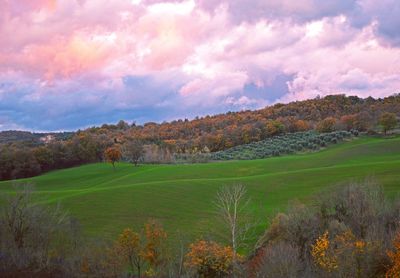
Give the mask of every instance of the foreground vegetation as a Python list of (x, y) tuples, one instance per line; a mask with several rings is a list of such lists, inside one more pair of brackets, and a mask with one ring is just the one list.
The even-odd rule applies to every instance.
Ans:
[(82, 236), (76, 221), (61, 210), (33, 203), (31, 188), (26, 186), (9, 196), (0, 208), (0, 276), (5, 277), (28, 277), (32, 276), (49, 277), (202, 277), (206, 278), (237, 277), (361, 277), (400, 277), (400, 199), (389, 200), (385, 195), (382, 187), (371, 180), (366, 180), (362, 183), (348, 183), (322, 192), (307, 206), (300, 203), (293, 203), (285, 213), (278, 213), (247, 256), (240, 254), (238, 248), (244, 241), (253, 224), (246, 216), (244, 209), (249, 203), (245, 186), (241, 185), (228, 186), (221, 189), (216, 196), (216, 206), (222, 225), (226, 229), (220, 230), (230, 239), (225, 243), (220, 243), (213, 239), (204, 239), (204, 235), (193, 242), (181, 240), (180, 249), (170, 248), (168, 234), (158, 220), (150, 220), (140, 229), (125, 228), (114, 240), (93, 242)]

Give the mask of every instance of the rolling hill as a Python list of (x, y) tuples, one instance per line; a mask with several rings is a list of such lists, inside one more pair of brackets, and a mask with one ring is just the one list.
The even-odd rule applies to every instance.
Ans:
[[(384, 138), (361, 137), (352, 141), (335, 145), (318, 152), (286, 156), (257, 160), (220, 162), (201, 164), (167, 165), (142, 165), (138, 167), (122, 163), (118, 164), (114, 172), (110, 164), (102, 163), (92, 164), (70, 169), (56, 171), (34, 178), (18, 180), (19, 183), (32, 183), (35, 188), (34, 197), (37, 202), (50, 205), (60, 202), (63, 208), (78, 219), (87, 235), (112, 239), (125, 227), (139, 228), (150, 218), (159, 219), (174, 239), (178, 231), (191, 238), (208, 235), (220, 226), (215, 216), (215, 209), (213, 203), (217, 190), (224, 185), (239, 183), (246, 184), (251, 201), (250, 212), (262, 220), (259, 228), (260, 234), (267, 224), (268, 217), (280, 210), (284, 210), (290, 200), (297, 199), (307, 202), (312, 195), (340, 182), (368, 177), (372, 177), (384, 185), (386, 192), (390, 195), (398, 194), (400, 187), (400, 137)], [(0, 182), (0, 193), (12, 192), (15, 181)]]

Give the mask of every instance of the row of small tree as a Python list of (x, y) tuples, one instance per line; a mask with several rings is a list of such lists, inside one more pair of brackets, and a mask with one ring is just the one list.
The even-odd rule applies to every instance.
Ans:
[[(360, 116), (355, 114), (353, 115), (348, 115), (342, 116), (339, 121), (333, 117), (328, 117), (320, 121), (316, 126), (316, 130), (322, 133), (332, 132), (332, 131), (345, 129), (349, 131), (352, 129), (362, 130), (362, 131), (367, 129), (367, 127), (362, 125), (366, 124), (360, 117)], [(378, 120), (378, 124), (381, 128), (384, 134), (386, 135), (388, 131), (392, 130), (397, 126), (398, 122), (396, 114), (388, 112), (383, 112), (380, 116)]]

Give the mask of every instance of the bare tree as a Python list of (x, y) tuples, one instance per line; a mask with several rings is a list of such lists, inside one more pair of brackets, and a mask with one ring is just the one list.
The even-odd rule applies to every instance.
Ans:
[(301, 261), (300, 256), (300, 250), (294, 246), (288, 243), (282, 241), (274, 244), (270, 244), (262, 249), (263, 255), (259, 264), (259, 268), (256, 272), (256, 277), (270, 278), (287, 278), (310, 277), (301, 272), (304, 267), (305, 262)]
[(216, 204), (220, 216), (229, 232), (229, 240), (234, 253), (233, 263), (235, 268), (237, 265), (237, 249), (243, 245), (250, 234), (251, 229), (255, 226), (254, 221), (251, 221), (246, 209), (250, 201), (246, 194), (246, 189), (244, 185), (239, 184), (232, 186), (225, 186), (217, 193)]
[(144, 149), (143, 145), (140, 141), (136, 140), (130, 140), (125, 143), (122, 148), (123, 157), (130, 162), (137, 166), (140, 160), (143, 158), (144, 154)]
[(70, 248), (67, 242), (72, 241), (70, 229), (70, 219), (65, 213), (61, 212), (60, 207), (43, 207), (34, 203), (32, 199), (32, 186), (28, 185), (22, 185), (22, 188), (16, 186), (16, 190), (15, 194), (9, 196), (2, 205), (0, 209), (0, 253), (3, 257), (3, 265), (0, 270), (8, 271), (11, 269), (18, 271), (24, 271), (51, 272), (54, 267), (52, 260), (57, 253), (57, 259), (64, 259), (65, 252), (70, 252)]

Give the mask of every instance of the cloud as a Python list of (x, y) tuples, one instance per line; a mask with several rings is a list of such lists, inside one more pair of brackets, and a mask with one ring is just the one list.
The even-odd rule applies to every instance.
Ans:
[(300, 0), (296, 1), (288, 0), (254, 0), (251, 3), (245, 0), (225, 1), (199, 0), (200, 6), (212, 12), (217, 6), (224, 5), (228, 7), (230, 14), (231, 20), (235, 22), (240, 22), (244, 21), (251, 22), (257, 22), (258, 20), (266, 18), (275, 19), (289, 18), (294, 21), (299, 22), (305, 22), (320, 19), (326, 17), (332, 17), (347, 13), (354, 10), (357, 6), (358, 1), (354, 0), (327, 0), (323, 1), (313, 0)]
[(398, 47), (400, 44), (400, 31), (398, 27), (400, 24), (400, 19), (398, 15), (400, 14), (400, 2), (396, 0), (385, 0), (377, 2), (373, 0), (363, 0), (358, 2), (355, 9), (349, 12), (349, 17), (353, 25), (360, 27), (363, 27), (372, 23), (373, 21), (375, 24), (375, 32), (378, 37), (385, 43)]
[(233, 0), (229, 1), (190, 0), (176, 1), (141, 0), (58, 0), (24, 1), (0, 1), (0, 37), (5, 38), (0, 45), (0, 129), (19, 128), (46, 130), (72, 129), (124, 119), (141, 122), (166, 120), (243, 109), (254, 109), (279, 101), (286, 102), (334, 93), (356, 94), (360, 96), (384, 96), (397, 92), (400, 84), (400, 47), (399, 14), (400, 2), (393, 0), (383, 0), (383, 4), (372, 0), (346, 0), (254, 1)]

